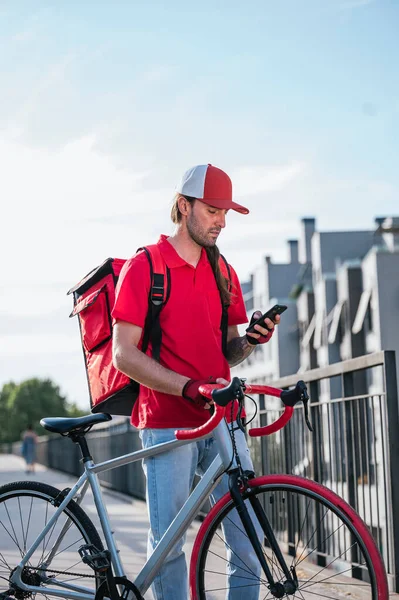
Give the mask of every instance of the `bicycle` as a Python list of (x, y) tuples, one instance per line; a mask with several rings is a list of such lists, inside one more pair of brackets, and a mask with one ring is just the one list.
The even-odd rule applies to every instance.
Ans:
[[(96, 424), (108, 421), (113, 417), (106, 414), (94, 414), (77, 418), (44, 418), (41, 422), (46, 429), (67, 436), (80, 447), (85, 471), (71, 489), (60, 490), (38, 482), (16, 482), (0, 487), (0, 529), (6, 530), (8, 544), (15, 543), (15, 547), (0, 551), (0, 582), (5, 586), (0, 593), (1, 600), (21, 600), (38, 596), (84, 600), (121, 599), (142, 600), (167, 555), (189, 526), (225, 471), (229, 474), (229, 492), (213, 505), (199, 528), (194, 544), (189, 571), (191, 600), (222, 600), (230, 583), (229, 598), (243, 598), (247, 590), (258, 588), (260, 598), (339, 598), (388, 600), (388, 584), (383, 562), (368, 528), (354, 510), (336, 494), (314, 481), (289, 474), (254, 477), (254, 473), (242, 470), (235, 448), (233, 426), (226, 421), (226, 406), (235, 398), (240, 404), (236, 423), (242, 428), (241, 414), (245, 394), (264, 394), (280, 397), (285, 405), (284, 413), (270, 426), (249, 430), (249, 436), (268, 435), (284, 427), (292, 416), (295, 403), (303, 401), (306, 424), (311, 428), (308, 416), (308, 396), (305, 384), (300, 381), (293, 390), (285, 391), (262, 385), (250, 385), (235, 376), (227, 387), (216, 384), (201, 386), (201, 394), (214, 401), (214, 412), (208, 421), (197, 429), (176, 431), (176, 440), (96, 464), (91, 457), (85, 435)], [(218, 445), (219, 454), (192, 492), (185, 504), (135, 579), (131, 581), (126, 577), (112, 533), (111, 526), (103, 500), (97, 474), (181, 446), (212, 433)], [(223, 542), (222, 529), (232, 523), (238, 528), (250, 552), (240, 556)], [(105, 547), (92, 522), (80, 505), (90, 484), (105, 541)], [(254, 564), (254, 556), (257, 568), (248, 568), (249, 557)], [(20, 516), (13, 521), (10, 514), (14, 511)], [(29, 531), (31, 523), (35, 530), (31, 539)]]

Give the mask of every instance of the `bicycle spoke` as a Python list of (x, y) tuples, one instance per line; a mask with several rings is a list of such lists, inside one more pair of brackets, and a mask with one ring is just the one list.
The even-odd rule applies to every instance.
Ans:
[[(272, 567), (277, 567), (280, 572), (280, 581), (284, 577), (284, 573), (275, 556), (274, 552), (271, 550), (272, 554), (269, 556), (266, 552), (262, 544), (262, 551), (266, 559), (271, 563)], [(228, 518), (228, 522), (236, 528), (245, 538), (249, 540), (248, 536), (245, 530), (237, 525), (232, 519)], [(230, 550), (232, 550), (225, 540), (218, 534), (217, 534), (219, 538), (224, 544), (228, 546)]]
[(337, 600), (337, 596), (332, 596), (324, 594), (318, 591), (317, 592), (307, 591), (308, 594), (311, 594), (318, 597), (319, 598), (325, 598), (329, 600)]
[(295, 550), (295, 556), (293, 557), (293, 561), (294, 561), (300, 541), (302, 538), (302, 533), (305, 523), (307, 519), (308, 512), (310, 505), (311, 501), (312, 500), (308, 499), (308, 504), (306, 509), (305, 514), (300, 531), (298, 533), (298, 541)]
[[(102, 550), (102, 543), (94, 526), (79, 506), (72, 505), (72, 507), (61, 512), (31, 555), (29, 560), (23, 568), (21, 576), (23, 581), (29, 585), (40, 586), (40, 591), (27, 595), (33, 600), (46, 600), (53, 596), (47, 592), (48, 588), (58, 586), (81, 585), (85, 581), (85, 588), (92, 589), (94, 595), (98, 579), (87, 565), (83, 564), (77, 549), (83, 544), (91, 544)], [(12, 572), (31, 546), (40, 536), (58, 509), (53, 500), (59, 495), (59, 489), (37, 482), (24, 482), (19, 490), (16, 484), (8, 484), (0, 489), (0, 529), (5, 540), (0, 553), (0, 581), (8, 584)], [(11, 587), (15, 592), (11, 596), (19, 597), (18, 587), (12, 583)], [(1, 582), (0, 591), (5, 587)], [(49, 564), (43, 562), (45, 557)], [(86, 585), (90, 578), (90, 586)], [(79, 517), (83, 520), (81, 525)]]
[(9, 569), (10, 569), (10, 567), (6, 560), (1, 552), (0, 553), (0, 560), (4, 565), (5, 566)]
[(68, 546), (59, 551), (54, 555), (55, 557), (58, 556), (64, 552), (65, 552), (71, 548), (72, 546), (76, 546), (81, 540), (78, 540), (73, 542)]
[(236, 589), (249, 588), (257, 587), (261, 584), (259, 583), (255, 584), (254, 584), (243, 586), (233, 586), (229, 588), (225, 587), (215, 588), (210, 588), (206, 590), (206, 592), (210, 592), (225, 591), (228, 589), (234, 590)]
[[(70, 546), (59, 551), (54, 553), (52, 560), (54, 560), (54, 557), (60, 554), (66, 550), (74, 544), (80, 542), (80, 538), (76, 542), (72, 542)], [(45, 558), (43, 555), (41, 562), (47, 564), (48, 558), (50, 557), (52, 550), (53, 552), (54, 544), (53, 546), (46, 555)], [(67, 527), (63, 533), (63, 540), (66, 536), (66, 535), (70, 529), (72, 524), (73, 523), (69, 520), (68, 526)], [(48, 540), (46, 547), (46, 549), (57, 524), (57, 522), (55, 522)], [(57, 539), (55, 543), (57, 543), (61, 534), (61, 532), (60, 532)], [(63, 528), (61, 528), (61, 531), (63, 531)], [(67, 521), (66, 519), (65, 522)]]
[[(255, 576), (255, 574), (251, 571), (242, 558), (241, 558), (236, 554), (225, 540), (219, 535), (221, 534), (217, 534), (218, 537), (223, 543), (242, 564), (246, 567), (246, 571), (251, 574)], [(226, 559), (226, 563), (227, 562), (232, 565), (244, 570), (242, 566), (235, 565), (235, 564), (231, 562), (231, 560)], [(218, 558), (224, 558), (219, 555)]]
[[(345, 551), (338, 556), (322, 569), (317, 573), (310, 579), (309, 578), (308, 583), (311, 581), (326, 569), (327, 569), (339, 559), (347, 550), (345, 548)], [(332, 576), (327, 578), (328, 579), (332, 578), (331, 577), (339, 575), (339, 573), (336, 573), (336, 574)], [(352, 567), (351, 567), (344, 572), (346, 572), (352, 570)], [(349, 550), (355, 545), (353, 544), (351, 548), (347, 549)], [(319, 580), (316, 582), (314, 583), (319, 583)], [(322, 581), (324, 580), (320, 580), (320, 582)]]
[(303, 595), (302, 591), (299, 589), (297, 590), (300, 595), (300, 597), (304, 600), (306, 600), (304, 596)]
[[(285, 483), (270, 485), (271, 489), (260, 486), (254, 492), (263, 506), (273, 505), (267, 517), (287, 567), (295, 569), (293, 580), (298, 582), (298, 588), (291, 594), (283, 593), (282, 597), (287, 599), (294, 598), (298, 600), (342, 600), (343, 594), (348, 595), (348, 590), (362, 590), (362, 600), (377, 600), (374, 567), (367, 550), (367, 544), (364, 540), (364, 530), (360, 535), (340, 506), (320, 497), (318, 485), (314, 494), (298, 486), (298, 491), (292, 486)], [(232, 507), (226, 506), (214, 520), (204, 543), (199, 565), (199, 599), (226, 600), (222, 590), (229, 589), (225, 571), (216, 560), (228, 562), (228, 556), (235, 556), (231, 567), (236, 568), (233, 563), (245, 562), (246, 570), (256, 574), (260, 572), (259, 560), (247, 551), (248, 544), (241, 542), (233, 536), (226, 547), (229, 554), (225, 555), (220, 546), (225, 541), (219, 532), (220, 526), (229, 522)], [(274, 550), (265, 538), (263, 551), (275, 583), (285, 584), (286, 577)], [(260, 590), (259, 600), (271, 600), (275, 597), (270, 589), (269, 583), (261, 572), (261, 577), (256, 579)], [(237, 573), (237, 586), (244, 592), (246, 586), (253, 589), (250, 573)], [(229, 532), (236, 529), (229, 527)]]
[[(32, 512), (33, 504), (33, 497), (31, 497), (31, 501), (30, 504), (28, 517), (26, 529), (26, 538), (24, 543), (26, 545), (28, 534), (28, 532), (30, 524)], [(19, 501), (19, 498), (18, 499)]]
[[(327, 541), (329, 539), (343, 527), (343, 524), (342, 524), (328, 536), (323, 540), (322, 539), (321, 545)], [(306, 555), (305, 559), (299, 560), (296, 563), (297, 566), (299, 564), (303, 561), (301, 560), (305, 560), (315, 552), (319, 549), (316, 546), (310, 553)], [(346, 549), (345, 552), (347, 551)]]
[[(238, 565), (234, 563), (230, 560), (225, 557), (224, 557), (219, 554), (215, 554), (217, 553), (210, 551), (210, 554), (214, 555), (225, 563), (237, 568), (250, 575), (252, 575), (252, 578), (257, 577), (255, 578), (259, 579), (257, 575), (252, 571), (247, 569), (245, 569), (240, 565)], [(246, 566), (244, 562), (238, 557), (239, 560)], [(206, 570), (210, 573), (212, 571)]]
[(15, 536), (14, 538), (12, 535), (5, 525), (4, 525), (3, 521), (0, 521), (0, 523), (13, 542), (14, 542), (18, 549), (21, 555), (21, 558), (23, 558), (23, 552), (19, 545), (18, 541)]
[[(226, 574), (225, 571), (216, 571), (208, 569), (207, 568), (207, 573), (211, 574), (220, 575), (224, 575)], [(255, 579), (252, 577), (247, 577), (240, 575), (240, 579), (249, 579), (247, 580), (252, 581)], [(258, 580), (262, 583), (268, 583), (261, 580)], [(257, 579), (259, 579), (258, 577)]]
[(23, 547), (23, 552), (25, 555), (26, 551), (26, 540), (24, 532), (24, 527), (22, 517), (22, 515), (20, 503), (20, 498), (18, 498), (18, 502), (20, 517), (20, 522), (22, 531)]
[[(44, 536), (43, 541), (43, 548), (41, 557), (39, 562), (42, 563), (45, 551), (45, 546), (46, 536)], [(48, 510), (48, 504), (46, 504), (45, 519), (44, 528), (47, 524)]]
[(43, 550), (42, 556), (40, 562), (41, 563), (45, 563), (47, 562), (46, 558), (47, 559), (51, 552), (51, 549), (47, 554), (45, 558), (44, 554), (51, 539), (53, 533), (57, 524), (57, 522), (55, 522), (50, 532), (49, 531), (49, 536), (44, 549)]
[[(314, 531), (313, 534), (310, 539), (307, 543), (300, 556), (295, 564), (296, 567), (301, 562), (300, 559), (306, 550), (310, 545), (314, 537), (318, 532), (318, 529), (321, 525), (325, 518), (327, 514), (327, 508), (318, 526)], [(298, 543), (299, 545), (299, 541), (298, 539)], [(314, 551), (313, 549), (312, 553)]]

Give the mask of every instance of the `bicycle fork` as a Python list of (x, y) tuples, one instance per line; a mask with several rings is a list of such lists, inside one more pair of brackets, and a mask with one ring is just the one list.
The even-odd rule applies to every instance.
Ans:
[(266, 559), (252, 520), (242, 496), (241, 489), (242, 480), (240, 470), (237, 468), (229, 472), (229, 487), (231, 495), (241, 521), (262, 568), (268, 582), (270, 591), (275, 598), (282, 598), (288, 594), (294, 594), (298, 588), (298, 582), (294, 566), (290, 571), (285, 561), (267, 516), (258, 499), (255, 495), (250, 495), (248, 499), (261, 526), (264, 534), (286, 578), (284, 583), (275, 580)]

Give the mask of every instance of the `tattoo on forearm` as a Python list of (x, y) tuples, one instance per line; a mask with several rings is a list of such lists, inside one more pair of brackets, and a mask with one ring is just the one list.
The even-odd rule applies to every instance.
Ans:
[(226, 357), (230, 366), (235, 366), (241, 362), (250, 355), (253, 350), (256, 346), (248, 344), (245, 336), (243, 337), (237, 337), (232, 339), (227, 345), (227, 350)]

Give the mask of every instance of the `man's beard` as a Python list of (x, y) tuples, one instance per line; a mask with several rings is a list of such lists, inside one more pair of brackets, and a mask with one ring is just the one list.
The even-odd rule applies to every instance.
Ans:
[[(190, 236), (193, 240), (197, 244), (202, 247), (215, 247), (217, 240), (217, 238), (210, 238), (207, 236), (208, 231), (205, 230), (200, 227), (197, 220), (193, 214), (191, 214), (187, 221), (187, 229)], [(210, 231), (220, 231), (215, 228)]]

